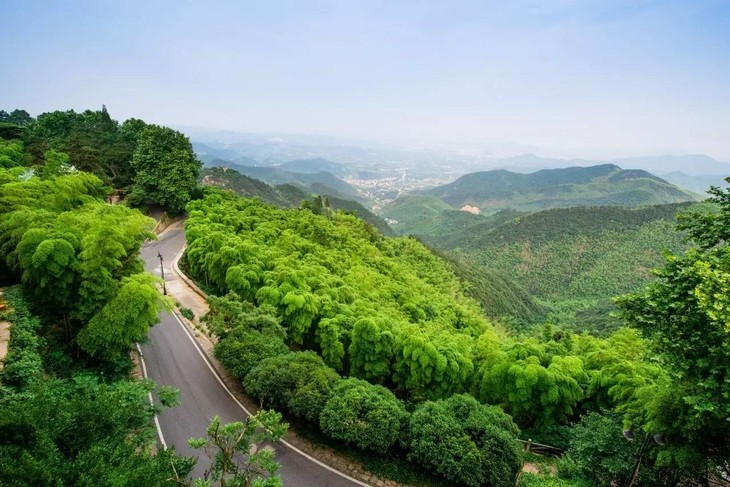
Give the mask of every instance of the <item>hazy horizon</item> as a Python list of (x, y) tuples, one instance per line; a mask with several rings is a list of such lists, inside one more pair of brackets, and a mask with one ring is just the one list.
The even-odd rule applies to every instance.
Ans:
[(116, 119), (135, 117), (161, 124), (248, 133), (329, 136), (391, 144), (446, 148), (517, 145), (536, 149), (540, 155), (595, 158), (695, 153), (730, 162), (730, 55), (730, 1), (558, 1), (464, 2), (455, 5), (442, 2), (253, 2), (246, 5), (161, 2), (6, 2), (0, 5), (0, 39), (7, 59), (0, 76), (0, 109), (24, 108), (33, 114), (59, 109), (98, 109), (104, 103)]

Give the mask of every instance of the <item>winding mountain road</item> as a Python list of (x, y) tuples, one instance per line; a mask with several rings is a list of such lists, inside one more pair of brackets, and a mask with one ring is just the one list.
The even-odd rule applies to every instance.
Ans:
[[(204, 471), (211, 463), (206, 456), (188, 446), (187, 440), (192, 437), (204, 437), (211, 418), (217, 414), (224, 422), (244, 420), (247, 415), (242, 406), (228, 390), (218, 376), (189, 331), (174, 314), (160, 313), (161, 322), (150, 330), (148, 342), (141, 346), (146, 375), (160, 385), (168, 385), (179, 389), (181, 405), (163, 411), (156, 421), (161, 444), (175, 447), (179, 454), (187, 456), (199, 456), (198, 463), (192, 474), (194, 478), (202, 477)], [(367, 485), (330, 468), (287, 444), (275, 444), (276, 458), (281, 465), (280, 473), (286, 486), (299, 487), (350, 487)], [(145, 244), (141, 252), (147, 270), (159, 275), (158, 251), (163, 257), (165, 266), (165, 277), (168, 282), (178, 279), (169, 267), (185, 244), (184, 230), (177, 224), (161, 234), (159, 240)]]

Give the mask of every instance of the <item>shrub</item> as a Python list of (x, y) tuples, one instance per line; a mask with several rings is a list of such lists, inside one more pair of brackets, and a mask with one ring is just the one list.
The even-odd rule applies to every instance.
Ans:
[(331, 395), (333, 386), (339, 380), (339, 375), (332, 369), (328, 367), (316, 353), (309, 351), (305, 352), (292, 352), (272, 357), (263, 361), (259, 365), (255, 366), (245, 378), (244, 385), (247, 392), (260, 399), (262, 403), (274, 408), (285, 409), (293, 414), (315, 422), (319, 420), (319, 415)]
[(424, 403), (418, 407), (412, 415), (410, 423), (410, 457), (428, 469), (442, 475), (451, 483), (470, 486), (512, 486), (521, 467), (520, 447), (517, 441), (518, 430), (511, 418), (498, 407), (482, 405), (469, 395), (455, 395), (448, 399)]
[(397, 441), (403, 429), (407, 425), (408, 415), (402, 402), (395, 397), (388, 389), (358, 379), (350, 378), (341, 380), (335, 387), (321, 414), (320, 423), (323, 432), (333, 438), (357, 445), (359, 448), (384, 453)]
[(193, 311), (189, 308), (182, 307), (180, 308), (179, 309), (181, 314), (187, 319), (192, 321), (193, 320), (195, 316)]
[(215, 355), (232, 375), (242, 382), (247, 374), (258, 364), (267, 359), (287, 353), (289, 349), (280, 337), (268, 335), (256, 330), (251, 330), (244, 327), (238, 327), (224, 338), (219, 341), (214, 350)]

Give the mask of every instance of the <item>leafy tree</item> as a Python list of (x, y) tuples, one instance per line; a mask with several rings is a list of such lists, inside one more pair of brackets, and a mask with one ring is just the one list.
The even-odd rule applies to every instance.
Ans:
[(241, 325), (229, 333), (216, 344), (214, 354), (239, 381), (243, 381), (250, 371), (264, 360), (280, 355), (286, 354), (289, 350), (281, 337), (246, 327)]
[(134, 180), (134, 197), (139, 201), (159, 204), (174, 214), (179, 214), (185, 209), (185, 205), (191, 200), (197, 187), (197, 179), (202, 164), (197, 158), (187, 137), (180, 133), (171, 129), (149, 124), (140, 134), (131, 164), (136, 173)]
[(77, 341), (80, 347), (91, 355), (111, 360), (118, 359), (128, 352), (132, 345), (145, 337), (150, 327), (159, 322), (158, 313), (163, 310), (171, 310), (172, 304), (161, 295), (156, 287), (157, 279), (150, 274), (143, 273), (126, 277), (122, 280), (120, 289), (112, 299), (91, 319), (86, 327), (78, 334)]
[[(580, 422), (571, 429), (569, 447), (565, 454), (558, 462), (559, 476), (567, 479), (586, 482), (591, 485), (607, 487), (624, 483), (630, 476), (642, 438), (634, 442), (626, 441), (622, 435), (623, 428), (621, 415), (614, 412), (591, 412), (581, 418)], [(653, 466), (657, 450), (649, 449), (637, 481), (638, 485), (657, 486), (676, 485), (677, 480), (669, 471), (658, 469)]]
[(428, 469), (443, 476), (452, 484), (472, 486), (512, 486), (521, 467), (521, 453), (517, 438), (518, 430), (510, 418), (498, 407), (481, 405), (469, 395), (454, 395), (450, 399), (422, 403), (412, 414), (410, 422), (409, 456)]
[(9, 113), (4, 110), (0, 110), (0, 122), (4, 122), (22, 126), (28, 125), (34, 121), (34, 120), (26, 110), (16, 109)]
[(211, 467), (205, 472), (203, 481), (196, 481), (196, 487), (279, 487), (283, 485), (281, 479), (277, 474), (279, 466), (275, 460), (273, 451), (264, 447), (263, 443), (267, 441), (279, 441), (287, 431), (288, 425), (281, 422), (281, 415), (273, 411), (261, 411), (247, 418), (245, 422), (234, 422), (222, 425), (219, 417), (214, 417), (207, 428), (207, 438), (190, 438), (189, 443), (193, 448), (202, 449), (211, 460)]
[(513, 343), (510, 349), (494, 356), (491, 362), (484, 363), (475, 377), (479, 399), (485, 402), (502, 405), (515, 419), (523, 427), (549, 428), (565, 422), (575, 411), (576, 406), (584, 397), (584, 387), (588, 380), (581, 358), (574, 356), (547, 355), (543, 347), (533, 342)]
[[(627, 323), (641, 330), (649, 337), (664, 366), (672, 377), (670, 382), (652, 384), (636, 391), (634, 404), (627, 408), (632, 421), (650, 430), (663, 432), (670, 442), (659, 457), (659, 464), (673, 464), (687, 471), (697, 471), (706, 477), (716, 474), (719, 470), (730, 476), (730, 398), (726, 392), (730, 380), (730, 320), (728, 295), (730, 291), (730, 248), (728, 244), (726, 223), (730, 220), (730, 192), (712, 187), (710, 200), (718, 206), (718, 211), (710, 213), (692, 213), (680, 218), (680, 228), (687, 232), (695, 246), (682, 255), (667, 254), (665, 266), (656, 272), (656, 279), (642, 292), (621, 297), (617, 302)], [(709, 460), (697, 464), (697, 457)]]
[(391, 375), (391, 371), (394, 354), (394, 345), (395, 339), (387, 324), (380, 325), (371, 319), (360, 319), (355, 324), (352, 332), (351, 343), (349, 350), (350, 362), (350, 372), (353, 376), (365, 379), (382, 382)]
[(359, 448), (384, 453), (393, 445), (403, 433), (402, 428), (407, 425), (408, 415), (402, 403), (389, 391), (382, 386), (374, 385), (358, 379), (351, 378), (339, 381), (335, 386), (332, 394), (321, 413), (320, 424), (323, 432), (333, 438), (354, 444)]
[(38, 167), (38, 173), (41, 178), (50, 178), (71, 172), (70, 158), (67, 154), (50, 149), (44, 153), (45, 165)]
[(9, 168), (27, 165), (28, 157), (24, 150), (22, 142), (15, 140), (7, 141), (0, 139), (0, 168)]
[(465, 336), (441, 332), (433, 336), (413, 327), (402, 329), (396, 345), (396, 382), (403, 388), (413, 392), (416, 397), (439, 398), (463, 391), (466, 385), (470, 381), (473, 371), (471, 340)]

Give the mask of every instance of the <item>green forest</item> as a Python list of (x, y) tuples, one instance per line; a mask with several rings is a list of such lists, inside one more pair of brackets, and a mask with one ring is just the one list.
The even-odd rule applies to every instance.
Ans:
[(445, 210), (432, 201), (436, 198), (417, 195), (409, 195), (395, 201), (385, 214), (398, 219), (397, 232), (415, 235), (451, 263), (454, 271), (468, 283), (468, 293), (480, 301), (488, 315), (505, 323), (514, 329), (524, 329), (548, 321), (562, 327), (604, 335), (622, 325), (610, 315), (618, 311), (611, 301), (614, 296), (639, 290), (651, 280), (651, 270), (663, 264), (663, 251), (681, 252), (688, 247), (684, 234), (676, 230), (675, 218), (680, 213), (689, 211), (701, 213), (714, 210), (710, 203), (679, 203), (634, 207), (610, 206), (584, 206), (528, 212), (505, 210), (490, 216), (474, 215), (465, 211)]
[[(282, 209), (208, 188), (203, 199), (190, 203), (186, 227), (189, 246), (186, 254), (190, 273), (217, 295), (207, 320), (220, 339), (215, 354), (242, 383), (245, 390), (261, 401), (320, 428), (323, 435), (386, 458), (406, 458), (450, 483), (464, 485), (512, 485), (520, 464), (518, 451), (503, 449), (507, 438), (527, 437), (566, 448), (557, 470), (567, 485), (610, 485), (628, 476), (637, 445), (621, 439), (621, 429), (628, 427), (672, 439), (660, 449), (651, 450), (641, 476), (641, 485), (675, 485), (688, 482), (706, 483), (727, 468), (728, 441), (704, 427), (726, 431), (727, 403), (721, 394), (728, 362), (726, 322), (706, 317), (717, 299), (705, 294), (709, 301), (701, 305), (691, 288), (674, 289), (682, 272), (701, 272), (697, 279), (724, 279), (695, 266), (718, 250), (696, 253), (692, 263), (679, 256), (669, 258), (665, 275), (643, 293), (627, 296), (618, 301), (626, 326), (600, 338), (546, 325), (527, 335), (512, 333), (485, 318), (449, 266), (412, 237), (386, 238), (352, 216), (336, 212), (319, 215), (305, 209)], [(682, 349), (652, 320), (681, 303), (684, 314), (673, 326), (707, 346), (717, 340), (725, 345), (707, 347), (703, 357)], [(682, 229), (699, 242), (708, 237), (696, 222), (709, 228), (730, 209), (724, 205), (720, 212), (684, 217)], [(496, 407), (508, 415), (503, 419), (479, 420), (480, 428), (466, 427)], [(695, 319), (705, 323), (705, 332), (681, 327)], [(687, 401), (674, 393), (674, 387), (685, 387)], [(705, 374), (715, 378), (706, 384)]]
[[(138, 253), (144, 241), (156, 238), (152, 231), (156, 222), (133, 207), (153, 204), (179, 214), (198, 188), (196, 180), (200, 166), (187, 138), (178, 132), (132, 119), (119, 125), (103, 111), (45, 113), (33, 120), (25, 111), (0, 112), (0, 284), (4, 289), (0, 320), (11, 324), (8, 351), (0, 367), (0, 484), (10, 486), (192, 486), (191, 472), (196, 459), (178, 456), (174, 449), (158, 449), (152, 419), (161, 409), (177, 405), (177, 390), (130, 376), (133, 366), (130, 351), (159, 320), (158, 313), (172, 308), (173, 302), (158, 291), (159, 279), (146, 272)], [(248, 451), (249, 442), (280, 438), (283, 425), (279, 415), (268, 413), (250, 418), (246, 423), (232, 423), (190, 443), (196, 448), (213, 450), (220, 459), (230, 453), (218, 447), (220, 437), (237, 438), (246, 431), (246, 442), (238, 441), (237, 448)], [(224, 474), (239, 481), (256, 479), (260, 487), (281, 485), (276, 466), (264, 453), (249, 459), (271, 474), (261, 478), (229, 469)], [(217, 486), (222, 472), (215, 466), (209, 479), (196, 479), (195, 486)], [(128, 195), (123, 206), (108, 204), (113, 185)]]
[[(160, 279), (146, 272), (138, 253), (156, 224), (142, 212), (153, 206), (185, 217), (186, 249), (182, 266), (209, 294), (210, 312), (201, 319), (216, 337), (215, 356), (266, 410), (244, 422), (225, 424), (213, 417), (205, 438), (192, 439), (189, 445), (214, 454), (213, 474), (194, 485), (252, 485), (263, 487), (282, 485), (272, 453), (251, 445), (281, 439), (288, 422), (387, 475), (420, 485), (513, 486), (528, 456), (519, 440), (549, 444), (563, 451), (544, 475), (522, 474), (521, 485), (610, 486), (625, 483), (640, 452), (644, 460), (637, 481), (641, 486), (706, 485), (730, 475), (730, 302), (730, 234), (730, 192), (713, 189), (708, 204), (622, 208), (567, 208), (534, 213), (501, 212), (489, 218), (459, 213), (447, 219), (451, 229), (423, 239), (449, 251), (442, 257), (414, 237), (391, 237), (354, 215), (358, 207), (294, 187), (271, 187), (229, 171), (202, 171), (188, 138), (178, 131), (132, 119), (120, 124), (102, 111), (45, 113), (34, 118), (22, 111), (0, 112), (0, 279), (8, 306), (0, 318), (12, 324), (8, 353), (0, 373), (0, 484), (14, 486), (57, 485), (190, 485), (194, 460), (156, 446), (152, 416), (178, 403), (176, 390), (133, 378), (130, 351), (175, 303), (159, 291)], [(569, 307), (576, 300), (614, 313), (611, 324), (590, 322), (591, 307)], [(625, 441), (621, 431), (631, 429), (639, 441)], [(652, 276), (638, 266), (657, 266)], [(113, 194), (123, 197), (121, 204), (111, 204)], [(245, 466), (230, 460), (242, 454)], [(471, 236), (453, 231), (461, 225)]]

